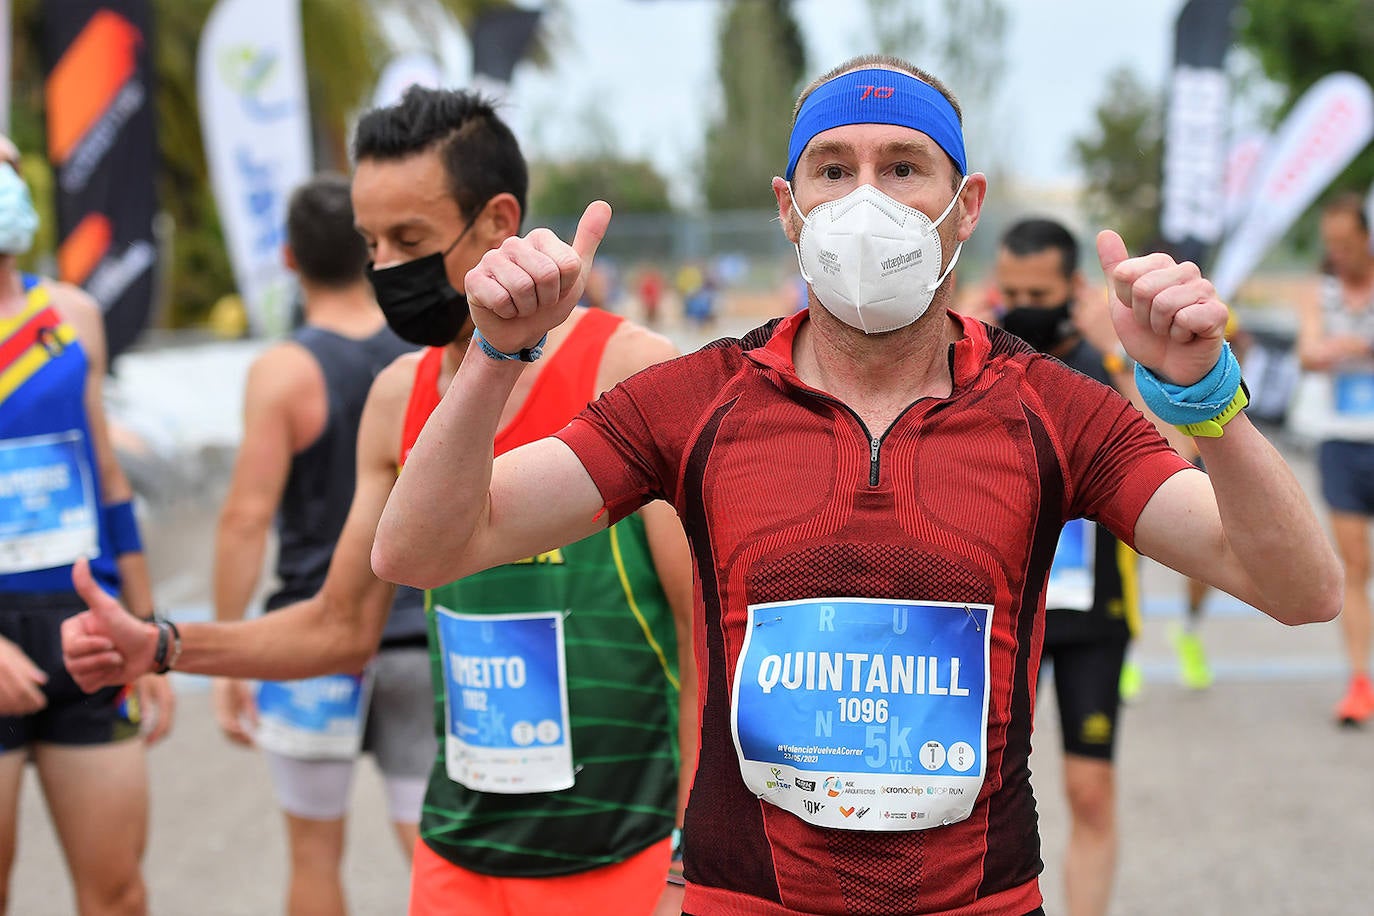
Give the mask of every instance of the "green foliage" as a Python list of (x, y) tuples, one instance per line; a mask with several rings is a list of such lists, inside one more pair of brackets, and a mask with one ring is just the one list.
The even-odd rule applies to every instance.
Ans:
[[(1275, 113), (1275, 122), (1285, 115), (1297, 98), (1321, 77), (1337, 71), (1350, 71), (1374, 84), (1374, 0), (1312, 0), (1306, 3), (1287, 0), (1247, 0), (1239, 37), (1240, 43), (1255, 55), (1266, 76), (1286, 87), (1286, 99)], [(1366, 149), (1332, 184), (1330, 193), (1351, 189), (1364, 190), (1374, 181), (1374, 149)]]
[(617, 214), (640, 213), (663, 213), (672, 210), (666, 179), (647, 161), (622, 159), (609, 152), (570, 160), (535, 162), (531, 164), (530, 211), (535, 222), (551, 218), (580, 216), (589, 201), (596, 199), (606, 200)]
[(776, 206), (770, 187), (771, 178), (781, 172), (785, 163), (792, 111), (806, 67), (803, 39), (789, 0), (732, 0), (720, 19), (718, 64), (722, 106), (707, 129), (704, 184), (706, 204), (712, 210), (763, 208)]
[(1074, 155), (1086, 178), (1085, 206), (1094, 221), (1113, 226), (1120, 232), (1130, 251), (1139, 250), (1156, 238), (1161, 204), (1160, 190), (1163, 134), (1160, 100), (1157, 93), (1144, 87), (1130, 69), (1122, 67), (1109, 76), (1107, 94), (1095, 110), (1093, 134), (1074, 140)]

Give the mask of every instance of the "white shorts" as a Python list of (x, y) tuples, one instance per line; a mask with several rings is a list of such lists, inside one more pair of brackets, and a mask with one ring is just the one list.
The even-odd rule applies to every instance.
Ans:
[[(372, 755), (383, 775), (390, 819), (395, 823), (418, 824), (429, 773), (438, 752), (433, 723), (433, 693), (428, 652), (425, 648), (399, 648), (381, 650), (371, 663), (373, 677), (364, 732), (363, 751)], [(288, 814), (311, 820), (338, 820), (347, 814), (349, 792), (356, 760), (308, 760), (263, 750), (280, 807)]]

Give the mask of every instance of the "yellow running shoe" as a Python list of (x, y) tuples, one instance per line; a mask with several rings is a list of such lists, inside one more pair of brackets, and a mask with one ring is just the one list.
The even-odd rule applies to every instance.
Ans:
[(1211, 686), (1213, 678), (1200, 637), (1195, 633), (1180, 629), (1174, 632), (1173, 639), (1178, 660), (1180, 682), (1189, 690), (1204, 690)]
[(1143, 688), (1143, 674), (1138, 664), (1131, 661), (1125, 661), (1122, 667), (1119, 683), (1119, 695), (1123, 703), (1129, 703), (1138, 698)]

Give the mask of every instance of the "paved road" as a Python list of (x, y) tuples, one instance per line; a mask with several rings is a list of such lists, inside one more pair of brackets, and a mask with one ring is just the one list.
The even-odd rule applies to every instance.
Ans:
[[(1190, 694), (1176, 686), (1168, 629), (1179, 613), (1183, 585), (1173, 573), (1151, 566), (1146, 570), (1146, 631), (1133, 652), (1148, 677), (1145, 692), (1124, 714), (1121, 743), (1122, 860), (1114, 913), (1123, 916), (1169, 914), (1285, 916), (1374, 912), (1374, 818), (1366, 811), (1374, 784), (1374, 732), (1336, 729), (1328, 717), (1340, 690), (1339, 637), (1334, 624), (1288, 630), (1221, 595), (1204, 632), (1216, 662), (1219, 682), (1205, 694)], [(222, 741), (212, 724), (203, 680), (178, 677), (181, 712), (175, 736), (152, 753), (153, 821), (146, 869), (155, 914), (229, 916), (280, 912), (285, 850), (261, 760)], [(346, 878), (355, 914), (403, 914), (407, 870), (387, 826), (378, 780), (369, 764), (358, 770)], [(194, 615), (194, 597), (209, 562), (208, 543), (215, 493), (206, 493), (165, 510), (151, 538), (165, 600)], [(20, 851), (12, 882), (11, 912), (28, 916), (57, 916), (73, 912), (65, 872), (32, 778), (22, 800)], [(1036, 736), (1032, 767), (1040, 804), (1049, 912), (1063, 912), (1059, 868), (1067, 822), (1060, 793), (1057, 718), (1049, 713)], [(1302, 480), (1311, 483), (1311, 465), (1301, 452), (1290, 452)]]

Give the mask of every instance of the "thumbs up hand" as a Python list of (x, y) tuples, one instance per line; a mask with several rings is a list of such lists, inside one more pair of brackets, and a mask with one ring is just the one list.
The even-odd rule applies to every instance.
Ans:
[(548, 331), (562, 323), (581, 298), (595, 253), (606, 232), (612, 214), (609, 205), (602, 201), (593, 201), (584, 212), (571, 245), (563, 242), (550, 229), (537, 228), (522, 238), (510, 237), (499, 247), (488, 252), (464, 278), (471, 318), (484, 339), (498, 350), (508, 353), (535, 346)]
[(1163, 380), (1181, 386), (1191, 385), (1210, 372), (1220, 357), (1229, 310), (1217, 297), (1213, 286), (1192, 262), (1177, 263), (1170, 255), (1159, 253), (1131, 258), (1119, 234), (1106, 229), (1097, 236), (1098, 255), (1108, 284), (1108, 301), (1114, 328), (1128, 355)]
[(87, 560), (79, 559), (73, 567), (73, 585), (89, 609), (65, 620), (61, 627), (64, 664), (80, 688), (89, 693), (102, 687), (126, 684), (153, 670), (153, 658), (156, 650), (157, 630), (155, 626), (128, 613), (119, 602), (104, 591), (92, 578)]

